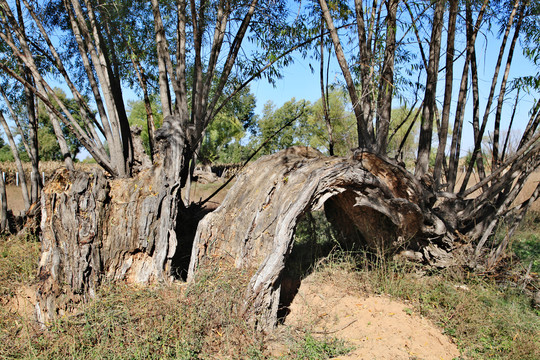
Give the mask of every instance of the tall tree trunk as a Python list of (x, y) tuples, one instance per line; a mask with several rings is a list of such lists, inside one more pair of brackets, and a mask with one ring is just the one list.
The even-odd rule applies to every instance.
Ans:
[(5, 186), (5, 182), (2, 174), (0, 174), (0, 235), (9, 231), (9, 226), (7, 206), (7, 195)]
[(38, 132), (38, 125), (35, 107), (34, 94), (29, 89), (25, 87), (25, 91), (27, 108), (27, 112), (29, 123), (29, 139), (30, 157), (32, 168), (31, 172), (34, 176), (30, 176), (31, 182), (31, 202), (36, 204), (39, 200), (42, 186), (41, 179), (39, 175), (39, 155)]
[(386, 29), (386, 41), (384, 55), (384, 61), (381, 70), (381, 78), (379, 88), (377, 105), (376, 134), (376, 152), (385, 155), (387, 150), (388, 134), (391, 118), (392, 100), (394, 92), (394, 62), (396, 47), (396, 16), (399, 0), (389, 0), (387, 4)]
[(320, 6), (334, 45), (334, 49), (340, 67), (344, 76), (348, 92), (352, 103), (353, 109), (357, 122), (358, 139), (360, 148), (372, 149), (374, 145), (374, 138), (372, 133), (368, 131), (368, 121), (364, 117), (361, 101), (358, 97), (357, 91), (340, 41), (331, 15), (326, 0), (319, 0)]
[[(30, 208), (30, 205), (38, 201), (39, 183), (30, 182), (30, 191), (28, 191), (28, 186), (26, 176), (19, 156), (19, 152), (7, 123), (4, 118), (2, 113), (0, 110), (0, 115), (4, 129), (12, 150), (18, 171), (21, 177), (21, 189), (26, 211)], [(19, 120), (8, 98), (2, 88), (0, 92), (10, 113), (12, 119), (15, 123), (18, 131), (22, 134), (23, 133), (23, 129)], [(32, 164), (32, 173), (34, 170), (34, 156), (38, 156), (31, 148), (24, 136), (20, 138)], [(29, 121), (28, 127), (33, 129), (34, 125), (28, 115)], [(29, 132), (29, 139), (33, 146), (32, 132)], [(36, 163), (36, 169), (37, 167), (37, 161)]]
[(516, 97), (510, 120), (510, 121), (504, 143), (501, 156), (500, 158), (500, 162), (504, 162), (505, 158), (506, 160), (506, 155), (512, 131), (513, 123), (515, 118), (518, 102), (519, 102), (520, 88), (517, 89)]
[(441, 0), (437, 2), (435, 9), (432, 33), (430, 43), (429, 64), (428, 62), (426, 86), (424, 101), (422, 112), (421, 125), (419, 140), (417, 161), (415, 171), (415, 176), (422, 178), (427, 173), (429, 165), (429, 158), (431, 150), (431, 145), (433, 130), (433, 123), (435, 119), (436, 95), (436, 91), (438, 79), (438, 73), (440, 50), (441, 38), (443, 23), (443, 18), (445, 6), (445, 1)]
[(508, 53), (505, 71), (501, 82), (495, 117), (493, 139), (492, 171), (498, 166), (500, 160), (499, 157), (499, 148), (500, 126), (502, 111), (506, 90), (506, 86), (510, 70), (510, 68), (513, 58), (514, 49), (518, 39), (525, 9), (525, 5), (521, 5), (519, 14), (518, 15), (518, 20)]
[(132, 60), (133, 68), (135, 69), (139, 83), (143, 92), (143, 99), (146, 113), (150, 156), (152, 163), (154, 158), (155, 152), (155, 131), (156, 131), (153, 113), (150, 97), (148, 93), (148, 89), (147, 80), (144, 70), (139, 61), (135, 58), (135, 54), (132, 54)]
[(489, 116), (497, 82), (500, 69), (506, 46), (507, 41), (520, 0), (516, 0), (513, 8), (508, 20), (502, 42), (500, 48), (493, 76), (489, 94), (486, 105), (481, 126), (478, 134), (475, 138), (474, 150), (473, 150), (471, 159), (463, 182), (460, 189), (460, 193), (464, 192), (466, 188), (478, 156), (481, 155), (481, 143), (484, 132), (487, 125), (487, 121)]
[[(478, 73), (476, 55), (476, 51), (473, 51), (470, 61), (471, 61), (471, 78), (473, 97), (473, 116), (472, 123), (473, 129), (474, 139), (476, 139), (480, 136), (480, 126), (479, 122), (480, 116), (480, 101), (479, 96)], [(484, 159), (484, 154), (482, 154), (480, 148), (480, 159), (476, 163), (478, 171), (479, 179), (481, 180), (485, 178)]]
[[(485, 0), (480, 10), (474, 27), (466, 26), (467, 48), (466, 58), (464, 62), (458, 98), (450, 151), (449, 164), (447, 176), (447, 191), (453, 192), (456, 185), (457, 174), (459, 170), (460, 151), (464, 116), (465, 112), (466, 98), (470, 60), (474, 50), (477, 34), (480, 28), (484, 13), (489, 0)], [(472, 16), (471, 2), (467, 0), (465, 4), (466, 6), (466, 24), (472, 24), (473, 21)]]
[(445, 72), (445, 84), (443, 106), (441, 124), (438, 134), (439, 143), (436, 156), (433, 175), (436, 189), (438, 189), (441, 183), (441, 178), (447, 141), (449, 121), (451, 101), (452, 100), (453, 80), (454, 47), (456, 31), (456, 22), (458, 10), (458, 0), (450, 0), (450, 9), (448, 23), (446, 55)]
[(327, 130), (328, 136), (328, 148), (330, 156), (334, 156), (334, 144), (333, 131), (328, 108), (329, 105), (327, 101), (328, 99), (328, 82), (325, 87), (324, 78), (324, 19), (321, 19), (321, 27), (320, 50), (320, 76), (321, 98), (322, 107), (323, 111), (323, 115)]

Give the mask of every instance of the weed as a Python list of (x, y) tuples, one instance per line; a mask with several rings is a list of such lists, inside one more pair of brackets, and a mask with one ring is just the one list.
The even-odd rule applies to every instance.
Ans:
[(293, 352), (288, 358), (293, 359), (320, 360), (327, 359), (346, 354), (353, 350), (353, 347), (347, 346), (344, 341), (336, 338), (324, 338), (320, 339), (315, 337), (310, 334), (306, 334), (305, 337), (293, 344), (292, 348)]
[(534, 273), (540, 273), (540, 213), (531, 212), (526, 217), (520, 226), (514, 237), (514, 241), (511, 249), (519, 259), (521, 263), (525, 264), (527, 266), (531, 263), (531, 271)]

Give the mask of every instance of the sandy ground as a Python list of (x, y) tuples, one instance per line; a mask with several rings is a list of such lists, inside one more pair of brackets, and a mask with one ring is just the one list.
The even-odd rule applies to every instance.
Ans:
[[(354, 347), (353, 352), (335, 359), (420, 359), (429, 360), (452, 359), (460, 356), (456, 345), (440, 329), (426, 319), (414, 313), (411, 305), (395, 301), (385, 296), (363, 295), (361, 291), (351, 289), (345, 281), (341, 284), (333, 280), (326, 281), (316, 274), (303, 280), (298, 292), (290, 307), (290, 313), (285, 320), (284, 326), (302, 331), (308, 331), (318, 336), (329, 336), (344, 340), (348, 344)], [(275, 352), (277, 356), (283, 349), (276, 347)]]

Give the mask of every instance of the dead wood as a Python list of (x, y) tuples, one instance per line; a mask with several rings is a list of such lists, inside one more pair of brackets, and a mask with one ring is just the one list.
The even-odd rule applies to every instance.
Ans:
[(68, 312), (75, 304), (93, 297), (102, 281), (124, 281), (142, 283), (167, 280), (171, 273), (171, 263), (177, 248), (175, 228), (168, 228), (175, 215), (174, 211), (178, 202), (177, 191), (161, 181), (164, 177), (159, 167), (143, 171), (135, 178), (114, 180), (107, 178), (101, 170), (95, 170), (92, 174), (59, 170), (42, 192), (42, 252), (39, 267), (36, 313), (40, 324), (48, 324), (56, 315)]
[(316, 150), (306, 147), (295, 147), (260, 159), (251, 165), (242, 172), (220, 207), (201, 221), (195, 237), (188, 276), (188, 280), (195, 278), (198, 268), (209, 266), (231, 266), (247, 269), (253, 274), (246, 288), (245, 312), (260, 329), (268, 329), (276, 324), (281, 285), (281, 275), (293, 246), (295, 228), (299, 219), (304, 213), (325, 207), (328, 219), (342, 232), (346, 239), (378, 252), (391, 253), (404, 248), (414, 239), (425, 247), (432, 246), (423, 252), (427, 261), (448, 254), (436, 243), (446, 236), (446, 227), (442, 221), (428, 211), (430, 198), (423, 185), (404, 169), (386, 159), (368, 152), (358, 151), (350, 158), (325, 157)]

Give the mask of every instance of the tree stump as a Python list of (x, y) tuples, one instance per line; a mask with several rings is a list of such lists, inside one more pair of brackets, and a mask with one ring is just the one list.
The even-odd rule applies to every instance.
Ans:
[[(246, 314), (260, 330), (270, 329), (276, 324), (281, 285), (281, 275), (293, 246), (295, 227), (300, 217), (306, 212), (319, 209), (324, 205), (330, 221), (334, 223), (350, 241), (358, 241), (376, 251), (388, 253), (404, 248), (412, 238), (424, 238), (426, 233), (433, 233), (433, 217), (426, 208), (424, 187), (403, 168), (369, 152), (358, 151), (350, 158), (325, 157), (316, 150), (306, 147), (294, 147), (275, 154), (260, 158), (241, 173), (220, 207), (201, 221), (195, 237), (188, 277), (188, 281), (195, 277), (199, 268), (207, 266), (231, 266), (251, 270), (252, 276), (246, 287), (245, 304)], [(425, 219), (430, 219), (431, 224), (426, 224)]]
[(39, 267), (36, 313), (39, 323), (46, 325), (57, 315), (69, 312), (78, 303), (93, 297), (100, 283), (104, 281), (123, 281), (141, 283), (167, 280), (171, 273), (171, 263), (176, 251), (175, 214), (178, 202), (178, 189), (163, 183), (159, 167), (141, 172), (136, 178), (109, 180), (100, 169), (91, 174), (59, 170), (42, 192), (42, 252)]

